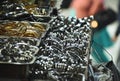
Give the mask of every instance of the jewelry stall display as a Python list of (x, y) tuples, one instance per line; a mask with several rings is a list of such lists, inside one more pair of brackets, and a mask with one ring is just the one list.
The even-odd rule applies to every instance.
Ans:
[[(31, 80), (37, 79), (45, 81), (112, 81), (112, 71), (105, 67), (105, 65), (100, 65), (93, 68), (89, 56), (90, 56), (92, 37), (91, 21), (94, 20), (94, 16), (87, 17), (81, 18), (83, 19), (78, 19), (75, 17), (65, 17), (58, 14), (57, 15), (51, 15), (52, 9), (54, 8), (56, 1), (54, 0), (35, 0), (35, 3), (28, 3), (28, 0), (5, 0), (0, 3), (0, 63), (3, 64), (25, 65), (28, 67), (26, 72), (28, 75), (27, 77)], [(56, 8), (55, 12), (57, 13), (57, 9)]]

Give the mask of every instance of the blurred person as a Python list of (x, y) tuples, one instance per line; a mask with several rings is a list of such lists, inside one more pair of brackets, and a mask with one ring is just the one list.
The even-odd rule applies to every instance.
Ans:
[(93, 40), (92, 48), (93, 48), (91, 55), (96, 62), (99, 63), (105, 62), (109, 62), (111, 59), (110, 60), (106, 54), (105, 52), (104, 54), (104, 49), (113, 45), (113, 42), (110, 37), (107, 31), (106, 26), (108, 23), (108, 19), (102, 18), (105, 17), (109, 18), (106, 16), (109, 14), (105, 14), (108, 12), (105, 11), (104, 2), (103, 0), (91, 0), (94, 2), (92, 2), (93, 4), (90, 9), (89, 11), (89, 15), (94, 15), (95, 17), (95, 21), (96, 19), (98, 23), (99, 20), (98, 27), (93, 30), (94, 31)]
[(115, 20), (116, 18), (113, 17), (113, 18), (109, 16), (117, 15), (110, 9), (105, 9), (104, 5), (104, 1), (102, 0), (91, 0), (93, 1), (93, 5), (91, 7), (89, 11), (90, 16), (91, 15), (93, 14), (95, 17), (95, 21), (96, 19), (98, 23), (98, 27), (94, 29), (93, 42), (92, 47), (93, 49), (91, 55), (96, 62), (99, 63), (108, 62), (113, 58), (109, 58), (107, 54), (103, 51), (105, 51), (105, 48), (112, 46), (114, 44), (107, 31), (106, 26)]

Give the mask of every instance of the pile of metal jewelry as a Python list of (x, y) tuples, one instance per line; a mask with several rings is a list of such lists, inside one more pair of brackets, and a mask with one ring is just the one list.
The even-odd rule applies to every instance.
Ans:
[(38, 39), (34, 38), (33, 39), (29, 38), (12, 37), (0, 37), (0, 63), (15, 64), (30, 64), (34, 63), (34, 62), (36, 58), (35, 59), (35, 54), (37, 54), (39, 50), (39, 48), (37, 47), (39, 44), (40, 43)]
[[(91, 33), (90, 22), (93, 18), (93, 16), (89, 17), (90, 18), (78, 19), (73, 17), (69, 17), (65, 18), (64, 16), (59, 16), (54, 18), (48, 23), (50, 24), (50, 28), (46, 35), (41, 41), (40, 49), (38, 55), (37, 53), (35, 64), (31, 70), (31, 73), (42, 75), (45, 75), (52, 79), (56, 81), (85, 81), (87, 76), (89, 56), (90, 51)], [(37, 66), (38, 68), (35, 67)]]

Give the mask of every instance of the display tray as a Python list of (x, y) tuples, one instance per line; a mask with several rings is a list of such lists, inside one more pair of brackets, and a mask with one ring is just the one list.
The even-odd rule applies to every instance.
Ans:
[(17, 65), (24, 64), (30, 64), (34, 63), (35, 59), (36, 59), (35, 55), (38, 53), (39, 49), (38, 47), (40, 43), (40, 40), (39, 40), (35, 38), (24, 38), (20, 37), (22, 38), (18, 37), (0, 37), (0, 63), (9, 64), (19, 64)]
[(48, 24), (46, 23), (35, 22), (21, 21), (13, 21), (5, 20), (3, 21), (4, 20), (0, 21), (0, 35), (3, 36), (13, 36), (22, 37), (26, 37), (41, 38), (43, 36), (48, 29)]
[(34, 63), (34, 62), (36, 58), (35, 56), (39, 50), (39, 46), (41, 41), (41, 38), (45, 35), (49, 28), (48, 24), (39, 22), (35, 22), (21, 21), (12, 21), (6, 20), (4, 21), (0, 21), (0, 63), (9, 64), (18, 64), (16, 65), (25, 64), (30, 64)]

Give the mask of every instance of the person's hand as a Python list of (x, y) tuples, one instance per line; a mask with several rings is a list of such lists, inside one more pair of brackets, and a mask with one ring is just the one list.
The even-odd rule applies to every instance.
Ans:
[(115, 37), (111, 38), (113, 39), (111, 40), (115, 42), (117, 39), (116, 35)]
[(91, 7), (89, 11), (89, 15), (93, 15), (100, 11), (104, 9), (103, 1), (101, 0), (92, 0)]

